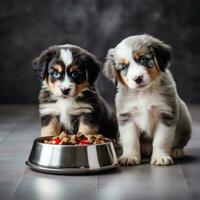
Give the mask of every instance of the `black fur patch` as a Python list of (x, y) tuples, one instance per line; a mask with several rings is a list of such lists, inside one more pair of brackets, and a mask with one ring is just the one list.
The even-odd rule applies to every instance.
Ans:
[[(82, 82), (87, 81), (86, 73), (86, 69), (83, 67), (79, 65), (78, 64), (78, 69), (76, 70), (71, 71), (71, 68), (74, 66), (69, 66), (67, 69), (67, 74), (71, 81), (77, 84), (81, 84)], [(73, 75), (75, 72), (77, 75), (75, 78)]]
[(171, 58), (171, 49), (170, 47), (166, 45), (162, 45), (154, 43), (154, 44), (151, 45), (152, 48), (155, 54), (158, 65), (160, 69), (160, 70), (164, 72), (166, 68), (168, 68), (170, 66)]
[(161, 120), (161, 122), (167, 126), (172, 126), (176, 124), (176, 118), (175, 114), (171, 113), (162, 113), (160, 114)]
[(91, 84), (93, 84), (97, 78), (99, 74), (100, 70), (100, 66), (101, 64), (93, 55), (86, 51), (82, 49), (72, 48), (71, 47), (72, 54), (74, 58), (74, 62), (73, 64), (77, 65), (86, 70), (86, 74), (88, 82)]
[(119, 113), (118, 122), (119, 120), (119, 125), (124, 125), (132, 119), (132, 114), (130, 113), (121, 113), (120, 115)]
[(82, 115), (83, 119), (83, 123), (87, 124), (85, 125), (91, 125), (89, 126), (94, 127), (99, 126), (101, 119), (102, 115), (102, 111), (101, 102), (99, 100), (98, 94), (97, 94), (95, 89), (94, 87), (90, 87), (90, 89), (83, 92), (82, 91), (83, 96), (82, 97), (78, 97), (77, 100), (79, 102), (83, 102), (88, 104), (93, 107), (90, 113), (83, 113)]
[(52, 95), (49, 90), (43, 89), (41, 89), (39, 96), (39, 102), (42, 103), (53, 103), (57, 101), (58, 100), (53, 99)]
[(32, 63), (33, 67), (38, 75), (41, 81), (44, 80), (45, 76), (47, 72), (47, 68), (49, 63), (58, 53), (58, 49), (54, 46), (46, 50), (41, 53), (38, 57), (34, 59)]

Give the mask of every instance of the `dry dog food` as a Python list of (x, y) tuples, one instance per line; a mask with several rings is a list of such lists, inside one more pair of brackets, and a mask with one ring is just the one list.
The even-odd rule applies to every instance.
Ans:
[(56, 136), (50, 138), (50, 140), (44, 140), (44, 143), (47, 144), (52, 144), (69, 145), (81, 145), (98, 144), (103, 144), (107, 142), (109, 140), (102, 135), (100, 134), (94, 134), (86, 135), (82, 133), (78, 133), (75, 135), (70, 135), (63, 131), (60, 135)]

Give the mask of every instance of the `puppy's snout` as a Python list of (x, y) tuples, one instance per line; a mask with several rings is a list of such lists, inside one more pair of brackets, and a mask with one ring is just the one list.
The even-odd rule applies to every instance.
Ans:
[(143, 75), (137, 77), (133, 80), (138, 84), (139, 84), (143, 82)]
[(68, 95), (71, 89), (61, 89), (63, 95)]

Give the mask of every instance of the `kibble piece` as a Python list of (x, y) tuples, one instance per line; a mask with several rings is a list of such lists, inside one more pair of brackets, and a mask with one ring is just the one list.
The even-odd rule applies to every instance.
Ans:
[(68, 144), (70, 140), (70, 138), (66, 136), (66, 137), (63, 138), (59, 144)]
[(71, 138), (70, 143), (73, 144), (77, 144), (77, 137), (78, 139), (77, 135), (72, 135)]
[(67, 137), (67, 133), (63, 131), (63, 133), (62, 131), (60, 135), (59, 136), (60, 140), (61, 140), (65, 137)]
[(45, 145), (46, 144), (50, 144), (50, 141), (46, 140), (44, 140)]
[(106, 143), (104, 141), (97, 138), (94, 142), (93, 144), (101, 144)]
[(77, 137), (79, 140), (87, 138), (86, 137), (86, 135), (80, 132), (78, 132), (77, 135)]
[(102, 134), (98, 134), (96, 138), (99, 139), (104, 139), (104, 136)]
[(94, 141), (95, 139), (95, 136), (93, 135), (86, 135), (86, 138), (91, 145)]

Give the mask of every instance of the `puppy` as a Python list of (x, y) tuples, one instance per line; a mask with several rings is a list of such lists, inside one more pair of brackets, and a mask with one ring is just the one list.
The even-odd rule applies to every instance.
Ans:
[(109, 111), (108, 107), (102, 98), (101, 98), (96, 89), (94, 83), (98, 76), (100, 69), (100, 64), (92, 54), (77, 46), (71, 45), (63, 45), (61, 46), (53, 46), (42, 52), (39, 57), (35, 58), (33, 62), (33, 66), (40, 79), (42, 82), (42, 87), (39, 96), (39, 104), (40, 102), (39, 110), (41, 118), (41, 136), (50, 136), (57, 135), (63, 130), (70, 134), (75, 134), (79, 132), (86, 134), (90, 134), (96, 132), (100, 133), (107, 137), (114, 138), (118, 129), (117, 120), (114, 114)]
[(158, 165), (169, 165), (174, 163), (172, 157), (176, 158), (184, 155), (183, 149), (190, 137), (191, 133), (191, 118), (185, 103), (181, 100), (177, 93), (175, 83), (169, 70), (171, 55), (171, 47), (165, 44), (161, 41), (149, 35), (135, 35), (127, 38), (121, 41), (116, 47), (109, 50), (107, 55), (107, 59), (105, 63), (104, 70), (105, 75), (111, 80), (116, 83), (118, 92), (115, 99), (120, 136), (120, 140), (122, 144), (123, 152), (120, 161), (122, 165), (133, 165), (141, 163), (141, 154), (151, 155), (151, 164)]

